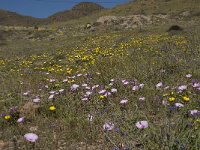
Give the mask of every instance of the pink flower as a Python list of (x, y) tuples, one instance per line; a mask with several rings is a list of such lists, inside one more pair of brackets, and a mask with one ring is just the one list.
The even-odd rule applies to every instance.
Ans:
[(195, 83), (192, 85), (195, 89), (196, 88), (200, 87), (200, 83)]
[(102, 90), (97, 93), (102, 94), (106, 93), (106, 90)]
[(26, 118), (22, 117), (18, 119), (17, 122), (20, 123), (24, 122), (24, 119)]
[(136, 123), (136, 127), (140, 129), (143, 129), (148, 128), (148, 122), (146, 121), (140, 121)]
[(91, 91), (87, 91), (85, 94), (86, 97), (88, 97), (93, 94), (92, 93)]
[(134, 86), (133, 85), (132, 90), (135, 91), (139, 90), (139, 86)]
[(28, 133), (24, 135), (24, 138), (28, 141), (32, 142), (36, 142), (38, 138), (39, 137), (35, 134), (33, 133)]
[(111, 95), (111, 93), (109, 92), (107, 92), (102, 96), (107, 97)]
[(160, 83), (156, 84), (156, 88), (158, 89), (163, 86), (163, 83), (162, 82), (158, 82)]
[(189, 111), (191, 115), (195, 115), (199, 113), (200, 111), (196, 110), (189, 110)]
[(82, 74), (77, 74), (77, 78), (78, 77), (82, 76)]
[(103, 129), (109, 131), (113, 129), (114, 128), (114, 124), (112, 123), (106, 123), (103, 125)]
[(73, 91), (78, 90), (76, 89), (80, 86), (76, 84), (74, 84), (70, 87), (71, 91)]
[(179, 108), (184, 107), (184, 105), (180, 103), (175, 103), (175, 106)]
[(129, 83), (130, 82), (127, 81), (123, 82), (123, 85), (128, 85)]
[(92, 85), (92, 90), (93, 90), (99, 87), (99, 85), (94, 85), (93, 87)]
[(182, 85), (178, 87), (178, 90), (182, 91), (187, 89), (187, 85)]

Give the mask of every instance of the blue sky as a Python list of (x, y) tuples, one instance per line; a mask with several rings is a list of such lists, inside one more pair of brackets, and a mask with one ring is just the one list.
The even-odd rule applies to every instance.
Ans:
[(0, 9), (9, 10), (23, 15), (36, 17), (39, 18), (45, 18), (51, 15), (56, 12), (66, 10), (71, 8), (76, 4), (80, 2), (86, 1), (91, 2), (95, 2), (107, 8), (110, 8), (116, 6), (116, 5), (125, 3), (129, 1), (130, 0), (0, 0)]

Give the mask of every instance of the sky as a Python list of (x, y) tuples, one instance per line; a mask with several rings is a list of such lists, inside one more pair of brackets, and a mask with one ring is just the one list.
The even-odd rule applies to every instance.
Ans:
[(35, 17), (40, 18), (45, 18), (59, 11), (63, 11), (72, 8), (72, 7), (80, 2), (84, 2), (85, 1), (90, 2), (94, 2), (99, 4), (106, 8), (110, 8), (115, 6), (121, 4), (128, 2), (130, 0), (0, 0), (0, 9), (9, 10), (9, 11), (16, 12), (22, 15)]

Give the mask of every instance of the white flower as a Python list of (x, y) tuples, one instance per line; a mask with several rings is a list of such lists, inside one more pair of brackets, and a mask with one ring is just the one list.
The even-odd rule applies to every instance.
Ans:
[(143, 88), (144, 87), (144, 83), (142, 83), (138, 85), (140, 86), (138, 87)]
[(85, 89), (89, 90), (92, 89), (88, 86), (86, 86)]
[(59, 92), (59, 93), (63, 93), (64, 91), (64, 89), (60, 89)]
[(53, 94), (51, 95), (50, 95), (48, 99), (51, 100), (53, 100), (54, 96), (54, 94)]
[(63, 82), (67, 82), (68, 80), (69, 79), (64, 79)]
[(74, 76), (70, 77), (67, 78), (71, 79), (74, 79), (76, 77)]
[(117, 89), (113, 88), (111, 90), (112, 93), (117, 93)]
[(170, 86), (167, 86), (163, 89), (166, 90), (170, 88)]
[(55, 82), (55, 79), (50, 79), (49, 81), (50, 83)]
[(90, 121), (93, 121), (94, 117), (90, 114), (88, 114), (88, 118), (86, 118)]
[(109, 82), (109, 86), (113, 86), (115, 84), (111, 82), (110, 84)]
[(120, 104), (124, 104), (128, 103), (128, 100), (126, 98), (125, 100), (121, 100), (120, 103)]
[(81, 99), (83, 100), (81, 101), (88, 101), (88, 98), (86, 97)]
[(109, 81), (113, 82), (116, 80), (112, 79)]
[(55, 94), (57, 92), (53, 91), (48, 92), (51, 94)]
[(82, 87), (87, 87), (89, 85), (85, 84), (82, 84)]
[(126, 80), (121, 80), (122, 83), (126, 82)]
[(102, 73), (96, 72), (97, 75), (100, 75)]
[(24, 92), (23, 95), (24, 96), (28, 96), (30, 92), (31, 91), (26, 91), (28, 92)]
[(191, 74), (187, 74), (186, 76), (187, 78), (191, 78), (193, 76)]
[(139, 97), (140, 102), (141, 101), (145, 101), (145, 97)]
[(167, 101), (163, 100), (162, 103), (163, 105), (167, 105), (168, 104)]
[(38, 98), (33, 99), (34, 104), (35, 103), (39, 103), (40, 102), (40, 98), (36, 97)]

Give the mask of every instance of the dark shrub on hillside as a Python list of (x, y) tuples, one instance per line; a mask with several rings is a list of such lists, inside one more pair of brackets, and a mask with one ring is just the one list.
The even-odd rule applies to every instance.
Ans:
[(168, 30), (168, 32), (173, 31), (183, 31), (183, 27), (182, 29), (181, 27), (177, 25), (175, 25), (171, 26)]

